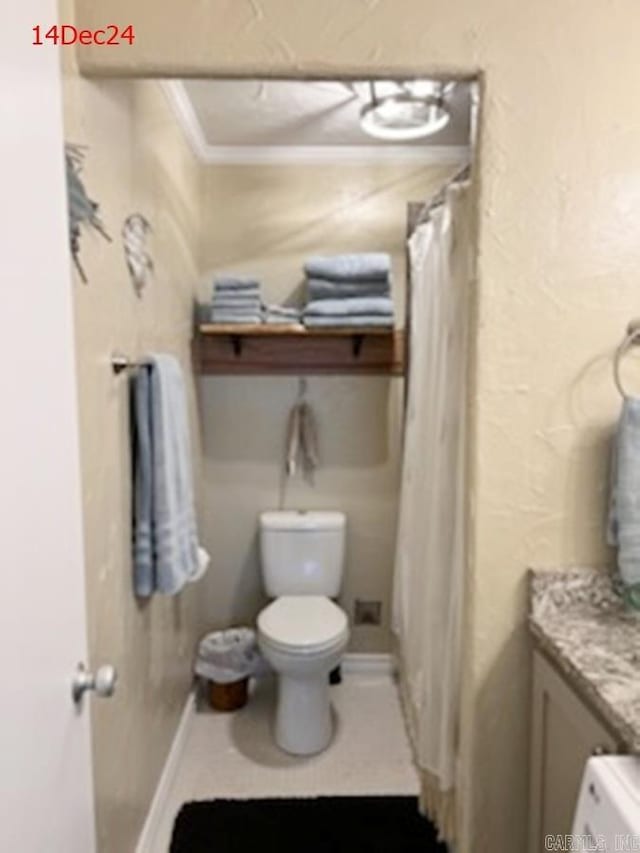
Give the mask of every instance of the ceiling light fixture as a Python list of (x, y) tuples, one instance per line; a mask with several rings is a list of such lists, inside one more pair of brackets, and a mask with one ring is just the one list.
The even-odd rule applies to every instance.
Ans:
[[(363, 131), (371, 136), (385, 141), (402, 142), (412, 141), (433, 135), (442, 129), (449, 123), (451, 115), (444, 98), (451, 87), (429, 81), (421, 81), (397, 83), (369, 81), (369, 99), (361, 109), (360, 122)], [(395, 91), (389, 89), (395, 85)]]

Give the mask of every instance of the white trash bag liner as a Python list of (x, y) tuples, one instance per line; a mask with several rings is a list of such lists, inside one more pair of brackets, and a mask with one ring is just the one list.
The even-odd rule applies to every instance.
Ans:
[(261, 657), (257, 647), (255, 631), (249, 628), (234, 628), (226, 630), (209, 633), (199, 643), (194, 669), (197, 675), (219, 684), (226, 684), (236, 682), (253, 674), (260, 666)]

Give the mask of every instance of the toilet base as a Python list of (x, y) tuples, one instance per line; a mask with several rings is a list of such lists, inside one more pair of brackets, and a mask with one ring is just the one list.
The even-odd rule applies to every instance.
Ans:
[(326, 671), (306, 677), (278, 674), (278, 693), (275, 726), (275, 741), (284, 751), (296, 755), (309, 755), (320, 752), (328, 746), (332, 738), (333, 730), (328, 678)]

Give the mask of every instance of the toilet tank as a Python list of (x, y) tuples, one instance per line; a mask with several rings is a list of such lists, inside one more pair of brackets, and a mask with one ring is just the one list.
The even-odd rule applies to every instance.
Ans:
[(341, 588), (344, 566), (346, 517), (342, 512), (328, 511), (271, 511), (260, 514), (260, 547), (262, 576), (266, 594), (273, 598), (285, 595), (323, 595), (336, 598)]

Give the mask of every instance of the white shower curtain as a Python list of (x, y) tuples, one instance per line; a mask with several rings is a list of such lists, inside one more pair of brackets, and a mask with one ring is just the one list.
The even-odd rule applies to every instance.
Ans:
[(422, 774), (422, 805), (447, 841), (455, 840), (455, 795), (461, 667), (461, 645), (465, 560), (465, 442), (467, 337), (472, 268), (469, 183), (451, 185), (445, 192), (444, 204), (431, 211), (428, 221), (417, 228), (409, 240), (412, 293), (409, 386), (395, 570), (392, 622), (397, 641), (402, 699), (415, 757)]

